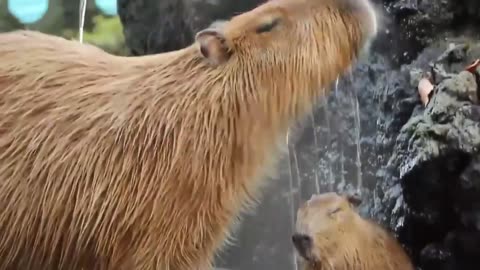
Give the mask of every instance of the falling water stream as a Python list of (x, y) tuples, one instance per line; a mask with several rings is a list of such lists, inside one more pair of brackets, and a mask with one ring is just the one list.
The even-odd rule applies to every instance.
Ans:
[[(328, 186), (327, 191), (340, 191), (347, 187), (348, 184), (353, 184), (352, 181), (347, 181), (345, 174), (346, 167), (345, 164), (347, 156), (345, 156), (345, 148), (344, 144), (345, 140), (343, 132), (339, 130), (332, 130), (337, 128), (337, 126), (333, 126), (331, 122), (336, 120), (330, 110), (327, 91), (324, 89), (324, 98), (322, 98), (322, 109), (324, 120), (324, 134), (320, 135), (325, 137), (321, 143), (318, 134), (322, 127), (317, 122), (316, 116), (313, 110), (310, 115), (310, 123), (312, 127), (313, 135), (313, 147), (314, 157), (317, 158), (317, 153), (326, 143), (327, 149), (325, 155), (327, 161), (327, 165), (322, 167), (317, 165), (313, 166), (313, 181), (315, 185), (315, 193), (322, 193), (322, 186)], [(348, 106), (353, 115), (353, 128), (354, 142), (356, 146), (355, 156), (351, 155), (355, 160), (355, 173), (356, 189), (360, 193), (363, 188), (361, 152), (361, 130), (360, 107), (358, 97), (356, 91), (348, 85), (341, 85), (345, 88), (345, 93), (339, 94), (340, 82), (340, 78), (337, 78), (334, 85), (334, 98), (338, 100), (341, 95), (347, 95)], [(289, 153), (290, 184), (291, 192), (296, 192), (301, 190), (303, 179), (299, 164), (297, 144), (290, 139), (290, 132), (287, 136), (288, 153)], [(329, 149), (331, 143), (334, 138), (339, 139), (338, 149)], [(328, 152), (338, 152), (338, 160), (334, 160), (334, 154)], [(335, 162), (339, 162), (338, 172), (335, 172)], [(349, 78), (350, 83), (354, 81), (351, 72)], [(324, 174), (320, 173), (322, 169), (327, 170)], [(322, 174), (327, 179), (321, 179)]]
[[(316, 124), (314, 111), (312, 110), (310, 117), (313, 130), (314, 143), (315, 151), (318, 151), (319, 147), (318, 137), (317, 134), (317, 130), (318, 128)], [(317, 194), (320, 193), (320, 185), (318, 171), (318, 166), (314, 166), (314, 177), (316, 192)]]
[(79, 42), (82, 43), (83, 43), (83, 37), (85, 20), (87, 4), (87, 0), (80, 0), (79, 6), (79, 10), (80, 14), (79, 15)]
[[(355, 125), (354, 125), (356, 137), (356, 155), (357, 177), (357, 192), (362, 195), (363, 183), (362, 169), (361, 156), (361, 144), (360, 140), (361, 136), (361, 126), (360, 113), (358, 97), (357, 93), (354, 91), (352, 91), (352, 97), (354, 105)], [(353, 82), (353, 76), (354, 75), (350, 74), (350, 82)]]
[[(327, 128), (327, 141), (329, 142), (331, 139), (331, 131), (330, 116), (330, 112), (326, 90), (324, 87), (323, 92), (323, 96), (322, 100), (323, 100), (324, 115)], [(333, 163), (331, 155), (328, 155), (328, 175), (329, 179), (327, 180), (329, 184), (329, 190), (333, 190), (335, 179), (332, 166), (333, 166)], [(336, 85), (335, 89), (337, 89), (338, 83), (338, 78), (336, 82), (335, 86)], [(315, 145), (319, 150), (318, 146), (319, 145)], [(314, 125), (314, 131), (316, 127)], [(317, 171), (317, 166), (315, 166)], [(317, 192), (320, 193), (320, 191)]]
[[(287, 132), (286, 141), (286, 142), (288, 149), (288, 154), (289, 176), (289, 185), (290, 193), (289, 200), (291, 215), (291, 226), (292, 232), (295, 231), (295, 219), (296, 213), (294, 193), (295, 187), (294, 189), (293, 180), (293, 170), (291, 162), (291, 156), (293, 151), (293, 155), (295, 155), (295, 146), (292, 144), (290, 144), (290, 132)], [(293, 257), (294, 261), (293, 263), (294, 267), (294, 270), (298, 270), (297, 255), (294, 249), (294, 247), (292, 247), (294, 256)]]
[[(342, 143), (341, 142), (339, 146), (340, 160), (340, 185), (338, 185), (342, 188), (346, 186), (345, 171), (345, 163), (344, 165), (345, 159), (344, 152), (344, 148)], [(337, 77), (335, 84), (335, 97), (338, 98), (339, 78)], [(331, 179), (330, 181), (331, 185), (330, 191), (334, 190), (335, 179)], [(324, 111), (328, 111), (328, 107), (326, 107)], [(326, 117), (330, 117), (328, 113), (326, 113)], [(324, 103), (328, 104), (326, 98)], [(331, 131), (329, 126), (329, 128), (329, 134)], [(328, 123), (331, 120), (327, 119)], [(333, 165), (330, 165), (330, 169), (331, 167)], [(338, 135), (341, 136), (341, 133)], [(331, 164), (331, 160), (330, 158), (330, 162)]]

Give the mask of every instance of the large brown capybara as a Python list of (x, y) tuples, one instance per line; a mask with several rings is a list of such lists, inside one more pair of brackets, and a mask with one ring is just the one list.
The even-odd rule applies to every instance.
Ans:
[(297, 220), (296, 231), (292, 237), (292, 241), (302, 261), (304, 270), (413, 270), (414, 268), (409, 257), (394, 236), (379, 225), (360, 216), (353, 208), (361, 202), (356, 196), (342, 195), (332, 192), (314, 196), (300, 207), (297, 214)]
[(375, 13), (367, 0), (274, 0), (197, 34), (195, 43), (186, 48), (168, 53), (138, 57), (122, 57), (111, 55), (95, 47), (36, 32), (20, 31), (0, 34), (0, 250), (0, 270), (141, 270), (202, 270), (210, 268), (215, 254), (228, 239), (230, 230), (244, 211), (253, 206), (266, 175), (275, 163), (289, 126), (309, 112), (324, 88), (351, 66), (377, 32)]

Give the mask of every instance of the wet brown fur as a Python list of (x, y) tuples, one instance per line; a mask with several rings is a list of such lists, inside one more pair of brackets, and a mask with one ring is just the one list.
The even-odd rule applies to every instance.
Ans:
[[(231, 55), (228, 61), (219, 66), (212, 66), (199, 52), (198, 43), (179, 51), (140, 57), (121, 57), (108, 54), (95, 47), (32, 31), (18, 31), (0, 34), (0, 242), (0, 269), (31, 270), (63, 269), (74, 270), (137, 270), (141, 269), (178, 270), (209, 269), (215, 253), (228, 238), (230, 229), (242, 212), (254, 203), (266, 174), (277, 159), (279, 142), (284, 140), (288, 127), (310, 110), (322, 90), (350, 66), (371, 33), (358, 10), (339, 5), (350, 0), (279, 0), (270, 2), (225, 23), (223, 31)], [(256, 34), (254, 29), (275, 16), (282, 18), (280, 26), (268, 33)]]
[(306, 270), (414, 270), (409, 257), (393, 235), (374, 222), (363, 218), (354, 210), (346, 197), (333, 193), (326, 193), (315, 195), (298, 210), (296, 234), (310, 236), (313, 242), (306, 250), (306, 256), (302, 261)]

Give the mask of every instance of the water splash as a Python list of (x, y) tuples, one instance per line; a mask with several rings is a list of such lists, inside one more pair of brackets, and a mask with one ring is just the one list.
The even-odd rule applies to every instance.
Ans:
[(335, 97), (338, 98), (338, 88), (339, 82), (339, 78), (338, 76), (335, 82), (335, 92), (334, 90), (335, 94)]

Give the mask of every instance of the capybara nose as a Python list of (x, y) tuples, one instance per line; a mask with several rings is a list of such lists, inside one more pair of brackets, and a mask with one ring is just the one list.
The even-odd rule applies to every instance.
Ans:
[(371, 39), (375, 37), (378, 31), (378, 20), (377, 15), (371, 0), (337, 0), (342, 4), (345, 9), (350, 11), (357, 19), (359, 19), (362, 26), (363, 32), (367, 40)]
[(303, 234), (295, 233), (292, 237), (292, 241), (294, 245), (300, 256), (307, 258), (311, 248), (312, 248), (312, 240), (310, 236)]
[(321, 198), (320, 194), (312, 194), (311, 198), (308, 200), (313, 201), (319, 198), (320, 196)]

